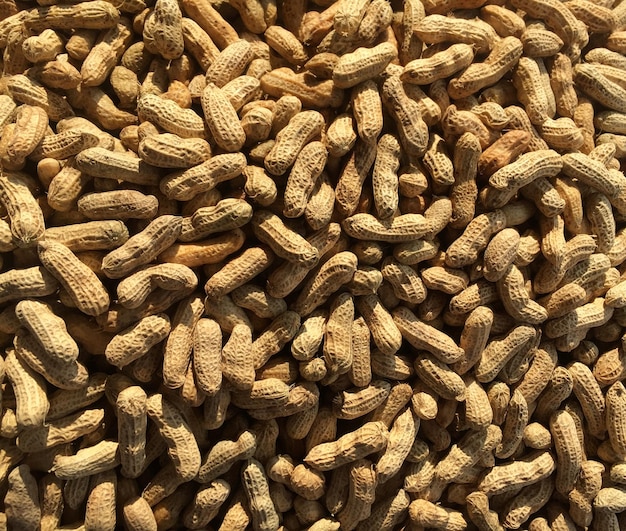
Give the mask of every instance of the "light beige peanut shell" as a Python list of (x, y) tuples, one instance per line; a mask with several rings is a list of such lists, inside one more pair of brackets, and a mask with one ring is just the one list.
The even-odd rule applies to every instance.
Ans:
[(388, 441), (388, 431), (382, 422), (374, 422), (365, 424), (353, 432), (346, 434), (335, 442), (321, 443), (311, 449), (303, 459), (314, 468), (322, 471), (331, 470), (361, 458), (385, 447)]
[(22, 173), (3, 171), (0, 181), (0, 201), (6, 210), (8, 215), (15, 244), (22, 247), (27, 247), (32, 245), (42, 237), (45, 229), (43, 215), (40, 207), (29, 188), (29, 181)]
[(174, 464), (176, 472), (183, 481), (196, 476), (200, 467), (201, 458), (196, 439), (181, 412), (176, 406), (168, 401), (160, 394), (148, 396), (147, 405), (147, 414), (158, 426), (159, 432), (167, 444), (168, 454)]
[(6, 522), (9, 526), (20, 528), (26, 530), (34, 530), (39, 528), (39, 523), (41, 519), (41, 510), (37, 482), (32, 474), (29, 465), (22, 464), (14, 468), (8, 476), (8, 489), (5, 500)]
[(119, 463), (119, 457), (117, 453), (118, 447), (118, 443), (114, 441), (103, 440), (93, 446), (87, 447), (80, 450), (74, 455), (56, 457), (52, 471), (61, 479), (73, 479), (88, 476), (114, 469)]
[(25, 299), (21, 301), (17, 304), (15, 309), (17, 317), (21, 324), (30, 330), (41, 344), (49, 355), (62, 361), (75, 361), (78, 357), (78, 346), (68, 333), (64, 322), (60, 317), (56, 316), (50, 307), (38, 301)]
[(150, 348), (164, 340), (170, 332), (170, 322), (168, 317), (164, 314), (151, 315), (140, 320), (134, 325), (118, 334), (114, 337), (106, 348), (105, 355), (110, 364), (122, 367), (147, 354)]

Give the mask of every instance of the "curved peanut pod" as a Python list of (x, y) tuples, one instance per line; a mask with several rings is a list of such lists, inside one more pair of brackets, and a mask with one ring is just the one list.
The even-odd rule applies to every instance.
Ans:
[(172, 319), (171, 330), (164, 347), (163, 356), (163, 381), (166, 386), (173, 389), (181, 387), (185, 380), (185, 375), (191, 358), (193, 342), (193, 332), (196, 324), (204, 312), (204, 303), (202, 299), (194, 294), (180, 302)]
[(33, 429), (24, 430), (20, 433), (17, 440), (17, 444), (20, 449), (25, 452), (37, 452), (63, 444), (71, 442), (96, 430), (100, 425), (104, 419), (104, 409), (87, 409), (50, 422), (47, 426)]
[(45, 229), (45, 224), (41, 208), (30, 190), (28, 184), (30, 180), (18, 172), (5, 171), (0, 173), (0, 201), (7, 211), (10, 221), (12, 234), (17, 245), (23, 247), (27, 247), (42, 238)]
[(16, 408), (15, 410), (18, 427), (36, 427), (44, 425), (46, 415), (49, 409), (49, 404), (46, 392), (46, 386), (45, 381), (23, 362), (17, 358), (14, 352), (10, 351), (7, 355), (5, 359), (6, 374), (13, 387), (16, 400)]
[(254, 455), (257, 445), (257, 436), (251, 431), (246, 430), (240, 434), (236, 441), (224, 440), (217, 442), (204, 457), (198, 475), (198, 481), (202, 483), (208, 483), (214, 480), (226, 472), (238, 461), (250, 458)]
[(342, 252), (336, 254), (323, 264), (316, 273), (305, 285), (299, 295), (294, 308), (299, 313), (303, 316), (307, 316), (314, 310), (328, 299), (328, 297), (340, 288), (340, 286), (350, 281), (356, 271), (358, 259), (352, 252)]
[(13, 135), (9, 138), (6, 153), (8, 160), (12, 163), (22, 163), (27, 156), (31, 154), (42, 140), (48, 129), (48, 116), (44, 109), (40, 107), (25, 104), (18, 107), (16, 114), (16, 120)]
[(146, 94), (141, 96), (138, 101), (137, 110), (138, 115), (141, 121), (148, 121), (167, 131), (178, 135), (185, 138), (204, 138), (205, 134), (205, 128), (203, 119), (192, 109), (186, 109), (181, 107), (174, 101), (163, 98), (154, 94)]
[(200, 467), (201, 459), (199, 448), (194, 435), (179, 409), (169, 402), (160, 394), (154, 394), (147, 399), (147, 413), (157, 426), (168, 447), (168, 454), (174, 464), (177, 473), (182, 481), (190, 481), (196, 476)]
[(102, 314), (108, 309), (110, 300), (107, 290), (93, 271), (79, 260), (74, 253), (63, 244), (52, 241), (40, 241), (38, 247), (39, 257), (42, 263), (59, 282), (68, 293), (80, 311), (88, 315), (95, 316)]
[(148, 266), (125, 278), (118, 284), (117, 291), (119, 303), (128, 308), (135, 308), (141, 305), (152, 291), (158, 288), (169, 290), (196, 288), (198, 280), (194, 272), (187, 266), (180, 264), (169, 264), (165, 263), (152, 266)]
[(411, 311), (404, 307), (398, 307), (392, 313), (394, 321), (400, 330), (404, 338), (416, 348), (426, 350), (432, 354), (444, 363), (452, 363), (459, 360), (463, 356), (464, 352), (453, 340), (452, 338), (417, 318)]
[(34, 531), (41, 528), (39, 526), (42, 514), (38, 491), (37, 481), (32, 474), (28, 465), (22, 464), (14, 468), (8, 475), (8, 488), (5, 499), (5, 509), (6, 513), (5, 520), (9, 527), (26, 531)]
[(4, 273), (0, 274), (0, 302), (3, 303), (10, 300), (21, 299), (31, 297), (42, 297), (54, 293), (58, 290), (59, 284), (54, 276), (49, 273), (44, 267), (38, 266), (24, 269), (12, 269)]
[(378, 483), (384, 483), (399, 472), (413, 445), (419, 426), (420, 421), (413, 413), (409, 406), (395, 419), (390, 431), (389, 442), (384, 452), (376, 465), (377, 479)]
[(50, 356), (66, 362), (75, 361), (78, 357), (79, 351), (78, 346), (74, 340), (68, 332), (63, 319), (54, 314), (49, 306), (36, 300), (22, 300), (17, 304), (15, 309), (16, 315), (21, 324), (30, 330), (39, 342)]
[(332, 470), (383, 449), (387, 445), (389, 433), (383, 422), (368, 422), (356, 430), (345, 435), (333, 442), (319, 444), (311, 449), (303, 460), (315, 469), (322, 471)]
[(220, 508), (228, 497), (231, 491), (230, 485), (222, 479), (218, 479), (199, 489), (190, 505), (186, 509), (182, 516), (184, 525), (188, 528), (193, 529), (199, 529), (206, 526), (212, 520), (216, 517)]
[(105, 351), (105, 355), (109, 363), (113, 365), (121, 368), (148, 353), (151, 348), (165, 339), (170, 331), (170, 321), (166, 314), (158, 314), (145, 317), (135, 324), (116, 335), (110, 342)]
[(352, 390), (343, 391), (333, 398), (333, 408), (338, 419), (354, 419), (362, 416), (372, 411), (382, 404), (389, 394), (391, 387), (389, 383), (383, 380), (374, 380), (369, 386)]
[(213, 83), (208, 83), (202, 94), (201, 101), (205, 116), (205, 119), (213, 137), (218, 146), (228, 152), (236, 152), (240, 151), (246, 140), (246, 135), (238, 116), (233, 106), (230, 102), (224, 91)]
[(182, 229), (182, 218), (178, 216), (165, 215), (156, 218), (141, 232), (132, 237), (120, 247), (112, 251), (104, 257), (102, 264), (102, 271), (110, 278), (119, 278), (123, 277), (140, 266), (149, 263), (176, 241)]
[(546, 451), (537, 451), (520, 460), (493, 467), (484, 477), (478, 485), (478, 489), (489, 496), (497, 494), (509, 492), (525, 486), (534, 484), (549, 476), (556, 468), (556, 462), (552, 454)]
[(566, 494), (572, 491), (580, 472), (583, 459), (583, 451), (577, 434), (577, 430), (575, 422), (573, 418), (567, 411), (559, 410), (552, 415), (550, 419), (550, 429), (557, 457), (556, 487), (557, 491)]
[(115, 468), (119, 463), (118, 442), (106, 440), (104, 440), (93, 446), (79, 450), (75, 455), (63, 456), (58, 456), (55, 460), (52, 469), (56, 476), (62, 479), (74, 479), (89, 476)]
[(366, 295), (356, 298), (356, 307), (365, 320), (372, 334), (372, 337), (377, 347), (386, 355), (392, 355), (399, 351), (402, 343), (402, 335), (395, 323), (391, 315), (384, 307), (377, 295)]
[(273, 251), (279, 256), (291, 262), (297, 263), (307, 267), (313, 267), (319, 259), (319, 252), (313, 245), (297, 233), (286, 226), (279, 217), (269, 211), (259, 210), (255, 214), (252, 220), (252, 228), (258, 239), (270, 246)]
[(266, 530), (277, 529), (279, 526), (279, 518), (269, 492), (269, 484), (262, 465), (256, 459), (250, 458), (247, 461), (242, 470), (242, 482), (244, 491), (248, 499), (254, 528), (261, 530)]
[(81, 363), (75, 360), (63, 361), (50, 355), (44, 348), (35, 338), (35, 337), (24, 330), (20, 330), (15, 337), (14, 342), (17, 356), (23, 361), (32, 369), (43, 376), (49, 383), (61, 389), (70, 390), (80, 389), (86, 385), (89, 377), (86, 367)]

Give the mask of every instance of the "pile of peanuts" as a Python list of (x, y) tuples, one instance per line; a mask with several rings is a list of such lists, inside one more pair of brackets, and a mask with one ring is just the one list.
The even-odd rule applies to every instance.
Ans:
[(626, 158), (626, 0), (93, 0), (62, 4), (54, 0), (0, 0), (0, 347), (0, 529), (19, 530), (343, 530), (616, 531), (626, 526), (626, 176), (620, 169)]

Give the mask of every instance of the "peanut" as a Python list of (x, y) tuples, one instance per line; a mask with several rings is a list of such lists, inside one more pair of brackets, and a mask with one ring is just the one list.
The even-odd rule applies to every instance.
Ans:
[(8, 477), (8, 482), (9, 486), (5, 501), (6, 505), (6, 523), (11, 526), (16, 526), (23, 529), (33, 530), (38, 528), (41, 517), (41, 508), (39, 500), (37, 483), (30, 470), (29, 465), (20, 465), (15, 467)]
[(55, 459), (52, 471), (61, 479), (73, 479), (80, 478), (111, 470), (119, 464), (119, 458), (117, 454), (118, 446), (118, 442), (104, 440), (92, 446), (84, 448), (78, 451), (75, 455), (63, 456), (59, 456)]
[(68, 293), (78, 308), (85, 313), (93, 316), (102, 314), (109, 306), (109, 296), (101, 282), (93, 272), (85, 265), (64, 245), (51, 241), (43, 241), (38, 244), (39, 257), (45, 267), (53, 274)]
[(155, 394), (147, 398), (147, 414), (157, 424), (158, 428), (168, 447), (168, 454), (174, 464), (176, 472), (182, 481), (196, 476), (200, 467), (200, 453), (193, 433), (177, 407), (169, 402), (161, 394)]
[(353, 529), (406, 527), (504, 529), (618, 528), (624, 519), (623, 355), (626, 182), (619, 166), (626, 152), (624, 8), (607, 0), (518, 0), (486, 6), (482, 0), (321, 0), (143, 1), (18, 4), (0, 4), (0, 41), (4, 78), (0, 106), (0, 303), (2, 411), (0, 426), (0, 479), (8, 500), (0, 521), (14, 528), (158, 529), (174, 527), (236, 529)]
[(16, 418), (18, 427), (32, 427), (43, 426), (43, 423), (49, 409), (49, 402), (46, 395), (46, 388), (44, 380), (12, 352), (9, 352), (5, 360), (6, 370), (7, 376), (12, 384), (16, 400)]
[(78, 346), (67, 332), (64, 321), (53, 313), (51, 309), (46, 305), (34, 300), (22, 300), (17, 304), (15, 309), (16, 315), (21, 324), (31, 331), (42, 346), (51, 357), (64, 361), (75, 361), (78, 357)]
[(386, 427), (379, 422), (365, 424), (354, 432), (348, 434), (334, 442), (322, 443), (312, 448), (307, 454), (304, 460), (314, 468), (322, 471), (335, 469), (347, 463), (353, 462), (385, 447), (388, 441), (388, 433)]
[(24, 247), (31, 246), (42, 237), (45, 229), (42, 210), (28, 187), (28, 182), (22, 174), (14, 172), (2, 172), (0, 182), (0, 201), (6, 210), (10, 220), (11, 232), (17, 245)]

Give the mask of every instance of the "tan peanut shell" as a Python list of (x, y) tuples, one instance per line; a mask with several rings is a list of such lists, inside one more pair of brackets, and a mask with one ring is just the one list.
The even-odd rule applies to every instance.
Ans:
[(0, 48), (4, 75), (0, 87), (0, 487), (0, 528), (17, 529), (262, 529), (456, 529), (503, 530), (620, 529), (626, 527), (625, 344), (626, 180), (622, 171), (626, 150), (626, 7), (610, 0), (512, 0), (508, 3), (479, 0), (289, 0), (135, 0), (23, 3), (0, 0)]

